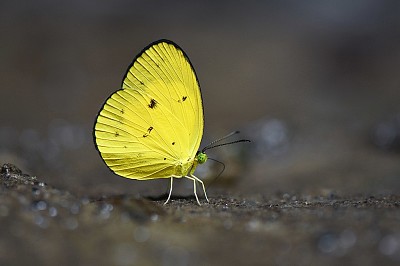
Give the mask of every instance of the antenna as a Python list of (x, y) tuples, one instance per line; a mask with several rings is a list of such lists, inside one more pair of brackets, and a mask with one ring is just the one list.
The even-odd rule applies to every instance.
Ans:
[(233, 141), (231, 142), (214, 145), (215, 144), (236, 134), (240, 133), (240, 131), (234, 131), (223, 137), (213, 141), (203, 148), (201, 152), (203, 153), (207, 150), (217, 147), (224, 146), (224, 145), (228, 145), (241, 142), (252, 142), (249, 140), (245, 139)]

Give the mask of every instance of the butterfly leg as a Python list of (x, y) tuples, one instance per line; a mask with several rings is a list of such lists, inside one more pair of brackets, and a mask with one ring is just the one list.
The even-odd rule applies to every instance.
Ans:
[(169, 201), (172, 193), (173, 181), (173, 177), (171, 177), (170, 182), (170, 189), (169, 194), (167, 199), (164, 203), (165, 206)]
[(193, 181), (194, 183), (194, 194), (196, 198), (198, 204), (201, 206), (201, 204), (199, 200), (197, 195), (196, 182), (197, 181), (195, 177), (191, 176), (184, 176), (187, 178)]
[(207, 196), (206, 189), (205, 191), (205, 186), (202, 180), (201, 180), (195, 176), (194, 175), (190, 175), (192, 178), (200, 183), (201, 183), (201, 184), (203, 188), (204, 194), (207, 201), (208, 203), (209, 201), (209, 200)]

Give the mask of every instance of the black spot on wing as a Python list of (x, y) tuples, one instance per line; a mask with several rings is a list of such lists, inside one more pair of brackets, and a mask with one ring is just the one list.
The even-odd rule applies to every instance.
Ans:
[(145, 137), (149, 136), (149, 135), (153, 129), (153, 127), (151, 126), (147, 129), (147, 133), (146, 133), (142, 136)]
[(158, 103), (155, 99), (151, 99), (149, 104), (148, 105), (149, 108), (154, 109)]
[(178, 101), (179, 103), (184, 102), (187, 98), (187, 96), (183, 96), (181, 100), (180, 98)]

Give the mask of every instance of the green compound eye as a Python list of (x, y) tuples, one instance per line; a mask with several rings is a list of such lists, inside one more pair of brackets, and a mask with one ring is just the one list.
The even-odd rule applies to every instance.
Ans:
[(202, 164), (207, 161), (207, 157), (208, 158), (206, 154), (202, 152), (199, 152), (196, 157), (199, 164)]

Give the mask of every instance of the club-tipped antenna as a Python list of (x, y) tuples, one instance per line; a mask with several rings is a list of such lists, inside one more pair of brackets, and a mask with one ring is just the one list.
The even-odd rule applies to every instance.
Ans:
[(226, 143), (214, 145), (215, 144), (221, 141), (239, 133), (241, 132), (239, 131), (234, 131), (230, 133), (223, 137), (213, 141), (206, 146), (202, 149), (202, 152), (206, 152), (204, 151), (217, 147), (232, 144), (240, 142), (250, 142), (250, 140), (244, 140), (246, 139), (234, 141)]

